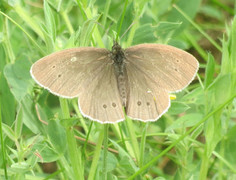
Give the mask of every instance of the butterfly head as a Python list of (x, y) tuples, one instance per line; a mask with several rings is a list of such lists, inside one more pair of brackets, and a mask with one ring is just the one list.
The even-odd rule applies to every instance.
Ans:
[(125, 55), (123, 50), (120, 45), (116, 42), (114, 42), (114, 45), (112, 46), (111, 55), (112, 53), (112, 58), (115, 64), (123, 64), (124, 58), (125, 60)]

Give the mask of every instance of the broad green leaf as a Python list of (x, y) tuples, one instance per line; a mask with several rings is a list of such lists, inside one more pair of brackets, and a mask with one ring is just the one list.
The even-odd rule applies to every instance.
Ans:
[(166, 131), (173, 130), (178, 128), (182, 129), (182, 128), (186, 129), (185, 128), (193, 126), (197, 123), (202, 119), (203, 115), (199, 113), (190, 113), (188, 114), (187, 114), (179, 118), (170, 125), (166, 130)]
[(65, 141), (66, 143), (66, 135), (65, 130), (62, 125), (57, 121), (59, 120), (50, 120), (48, 125), (47, 128), (47, 133), (49, 137), (50, 141), (55, 149), (59, 154), (64, 154), (66, 150), (67, 147)]
[(21, 104), (23, 109), (23, 121), (26, 126), (34, 133), (37, 134), (41, 132), (42, 133), (44, 133), (45, 132), (43, 127), (42, 122), (40, 122), (36, 114), (35, 104), (33, 102), (29, 95), (28, 95), (22, 100)]
[(210, 88), (214, 90), (214, 96), (215, 100), (214, 105), (216, 107), (224, 103), (226, 99), (228, 99), (231, 95), (231, 78), (232, 78), (231, 74), (226, 74), (217, 78), (214, 84), (214, 85)]
[(205, 130), (206, 148), (206, 152), (208, 157), (210, 157), (217, 144), (218, 144), (222, 137), (221, 122), (221, 115), (222, 111), (220, 111), (212, 117), (208, 119), (208, 120), (205, 125)]
[(150, 13), (153, 14), (154, 17), (155, 15), (154, 19), (159, 19), (157, 18), (164, 14), (168, 12), (170, 7), (171, 7), (171, 1), (173, 0), (156, 0), (152, 2), (154, 4), (149, 5), (152, 7), (150, 7), (154, 13)]
[[(200, 6), (201, 0), (180, 0), (176, 2), (176, 5), (188, 16), (192, 19), (194, 18)], [(178, 22), (182, 23), (181, 25), (175, 33), (174, 35), (178, 35), (180, 33), (189, 25), (189, 21), (174, 8), (173, 7), (171, 11), (168, 15), (167, 21), (174, 22)]]
[(122, 168), (122, 169), (127, 171), (130, 172), (135, 172), (139, 169), (138, 168), (135, 164), (131, 156), (119, 145), (114, 141), (112, 140), (110, 140), (112, 143), (116, 148), (117, 150), (118, 148), (120, 159), (119, 164)]
[(4, 69), (4, 74), (6, 78), (11, 91), (17, 101), (20, 102), (25, 96), (29, 91), (30, 87), (31, 89), (32, 87), (31, 81), (32, 82), (30, 74), (30, 69), (31, 63), (26, 59), (21, 59), (23, 60), (18, 60), (13, 64), (7, 64)]
[(145, 24), (141, 26), (139, 26), (139, 27), (135, 32), (134, 38), (133, 41), (134, 46), (136, 44), (145, 43), (149, 43), (156, 42), (157, 38), (154, 36), (154, 32), (157, 27), (154, 27), (150, 24)]
[(166, 44), (170, 39), (174, 33), (178, 28), (179, 26), (180, 28), (181, 23), (179, 22), (168, 22), (162, 21), (160, 22), (159, 22), (156, 29), (155, 30), (155, 35), (158, 39), (159, 42), (162, 43)]
[(54, 149), (48, 146), (46, 142), (42, 143), (44, 142), (38, 142), (32, 146), (32, 151), (33, 153), (37, 153), (39, 154), (39, 158), (38, 161), (41, 162), (51, 162), (55, 161), (60, 158), (60, 155), (57, 153), (56, 153)]
[(11, 165), (11, 169), (16, 173), (24, 173), (28, 171), (30, 171), (30, 164), (29, 164), (25, 162), (17, 162), (19, 163), (14, 163)]
[[(109, 172), (113, 170), (117, 167), (118, 163), (118, 161), (116, 157), (116, 156), (109, 152), (107, 154), (107, 172)], [(100, 159), (99, 161), (97, 170), (101, 172), (99, 173), (102, 174), (103, 168), (103, 157), (104, 153), (102, 150), (101, 153)]]
[(171, 106), (169, 110), (168, 109), (168, 114), (174, 115), (182, 113), (188, 110), (190, 107), (185, 103), (174, 101), (172, 103), (171, 101)]
[(6, 80), (3, 74), (1, 72), (0, 79), (0, 97), (1, 105), (1, 110), (3, 122), (9, 125), (10, 125), (14, 122), (15, 118), (15, 101), (14, 97), (11, 92)]

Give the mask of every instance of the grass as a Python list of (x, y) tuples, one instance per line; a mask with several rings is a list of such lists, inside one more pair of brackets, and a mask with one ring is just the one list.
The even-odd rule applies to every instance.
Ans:
[[(209, 0), (203, 2), (199, 0), (191, 1), (183, 0), (173, 1), (169, 0), (129, 1), (100, 1), (55, 1), (51, 0), (43, 1), (4, 1), (0, 2), (0, 134), (1, 138), (0, 179), (122, 179), (201, 179), (236, 179), (236, 100), (236, 35), (235, 0)], [(123, 48), (140, 43), (160, 43), (169, 44), (187, 50), (198, 58), (201, 66), (196, 80), (183, 91), (176, 94), (176, 99), (171, 101), (171, 108), (156, 122), (145, 123), (128, 119), (118, 124), (104, 125), (83, 118), (79, 112), (76, 99), (69, 100), (56, 97), (35, 84), (30, 75), (29, 70), (33, 62), (46, 55), (59, 50), (72, 47), (91, 46), (111, 48), (114, 39), (118, 39)]]

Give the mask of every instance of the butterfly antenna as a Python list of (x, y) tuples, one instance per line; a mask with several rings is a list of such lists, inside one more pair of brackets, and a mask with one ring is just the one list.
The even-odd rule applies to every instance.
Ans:
[(136, 22), (133, 22), (122, 35), (120, 39), (122, 39), (124, 36), (130, 29)]
[(126, 10), (128, 4), (128, 0), (126, 0), (125, 3), (124, 8), (121, 19), (119, 27), (117, 32), (116, 41), (118, 41), (118, 39), (121, 29), (123, 22)]

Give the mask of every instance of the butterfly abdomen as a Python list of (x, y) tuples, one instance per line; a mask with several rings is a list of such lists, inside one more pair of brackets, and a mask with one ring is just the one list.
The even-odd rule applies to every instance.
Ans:
[(125, 78), (124, 74), (119, 74), (117, 78), (117, 83), (120, 95), (122, 101), (122, 105), (125, 107), (126, 106), (127, 98), (127, 91)]

